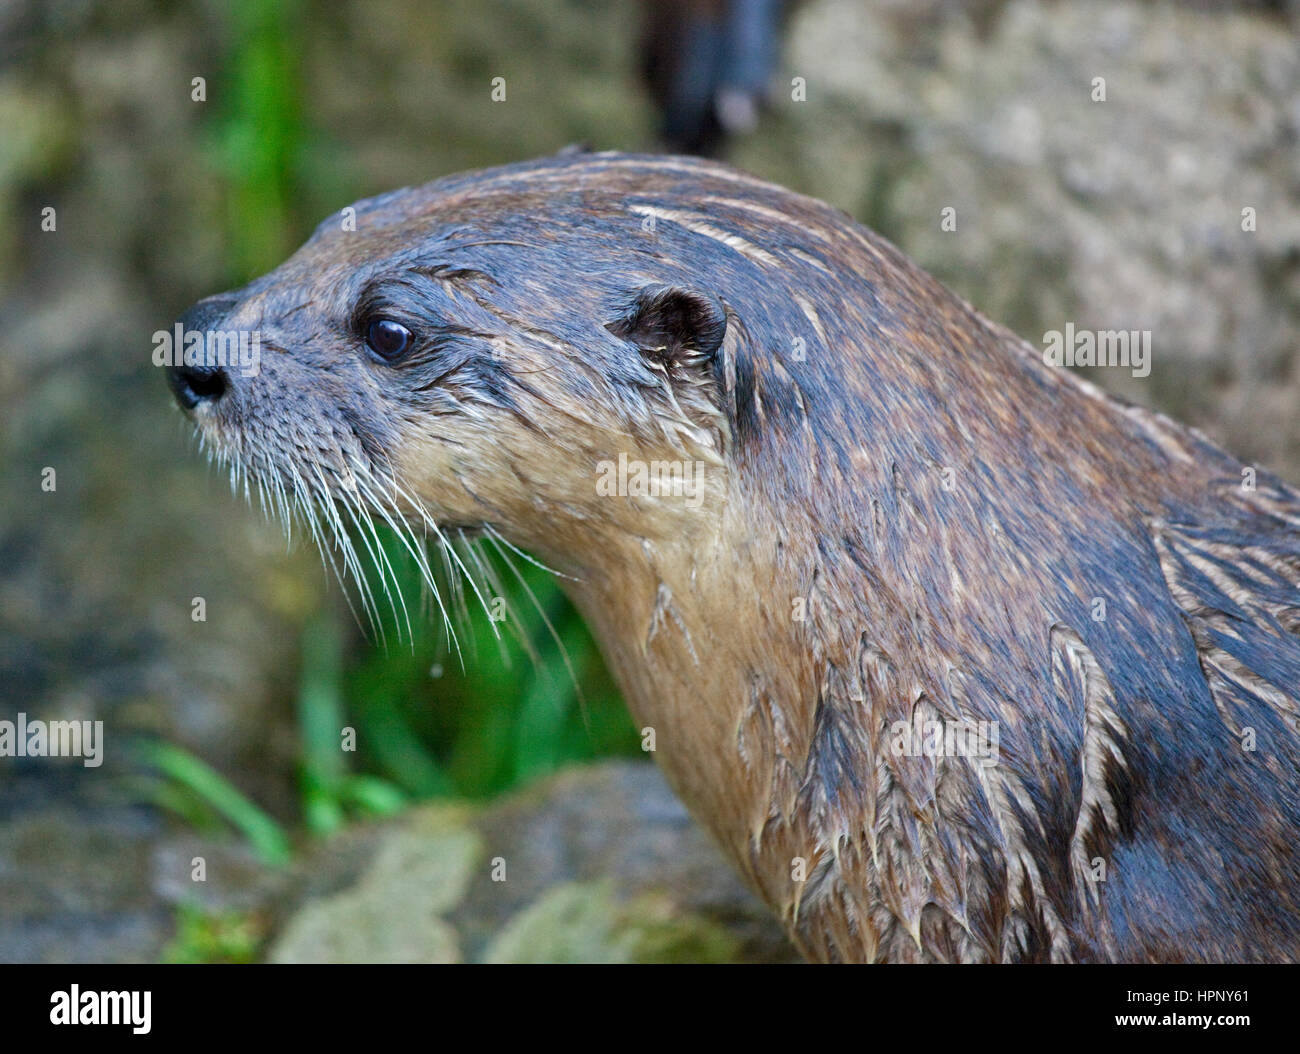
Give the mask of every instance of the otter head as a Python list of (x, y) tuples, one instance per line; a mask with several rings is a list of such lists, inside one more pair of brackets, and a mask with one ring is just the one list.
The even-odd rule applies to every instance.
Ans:
[[(718, 507), (728, 427), (722, 404), (727, 310), (708, 284), (707, 270), (629, 250), (641, 219), (618, 202), (502, 183), (479, 186), (471, 178), (366, 200), (325, 221), (306, 244), (281, 267), (241, 289), (204, 300), (182, 317), (177, 328), (206, 333), (205, 355), (184, 355), (168, 369), (171, 387), (216, 458), (230, 464), (235, 480), (251, 481), (286, 516), (295, 507), (310, 518), (320, 538), (385, 520), (408, 531), (487, 530), (578, 573), (589, 570), (588, 556), (625, 542), (688, 537)], [(258, 352), (234, 362), (211, 351), (237, 345)]]

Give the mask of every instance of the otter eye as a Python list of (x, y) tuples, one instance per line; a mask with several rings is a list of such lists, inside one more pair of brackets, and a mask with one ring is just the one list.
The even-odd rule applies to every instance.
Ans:
[(394, 362), (408, 350), (412, 340), (412, 335), (409, 329), (397, 322), (386, 319), (379, 319), (369, 323), (366, 332), (366, 343), (373, 353), (385, 361)]

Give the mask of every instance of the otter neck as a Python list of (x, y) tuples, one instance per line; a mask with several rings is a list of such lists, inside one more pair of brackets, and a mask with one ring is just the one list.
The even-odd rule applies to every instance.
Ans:
[[(785, 784), (778, 769), (785, 767), (791, 780), (808, 755), (812, 701), (816, 694), (814, 658), (795, 583), (800, 579), (777, 530), (756, 527), (760, 512), (732, 490), (722, 503), (707, 502), (669, 531), (602, 539), (565, 587), (588, 622), (623, 693), (643, 741), (653, 741), (654, 756), (673, 787), (762, 896), (776, 906), (787, 899), (782, 890), (763, 888), (775, 869), (759, 864), (759, 851), (795, 854), (807, 847), (764, 837), (772, 815), (793, 810), (793, 802), (774, 802), (773, 797)], [(774, 873), (788, 874), (788, 863)]]

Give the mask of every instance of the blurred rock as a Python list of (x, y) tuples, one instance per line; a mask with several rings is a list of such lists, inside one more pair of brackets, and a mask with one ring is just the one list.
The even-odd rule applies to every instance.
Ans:
[[(159, 962), (174, 935), (177, 909), (183, 905), (204, 911), (264, 912), (284, 887), (288, 876), (263, 867), (241, 845), (190, 836), (168, 836), (149, 810), (101, 801), (92, 809), (34, 802), (0, 822), (0, 900), (5, 920), (0, 929), (0, 963), (124, 963)], [(190, 880), (195, 857), (205, 860), (206, 882)]]
[[(797, 957), (773, 917), (746, 889), (668, 789), (658, 771), (648, 763), (610, 762), (567, 771), (483, 809), (435, 805), (418, 808), (391, 825), (349, 831), (314, 851), (299, 867), (305, 878), (300, 905), (285, 920), (268, 956), (276, 962), (376, 961), (595, 962), (668, 961), (795, 961)], [(493, 868), (504, 868), (505, 881), (493, 881)]]
[[(307, 903), (292, 917), (269, 957), (273, 962), (356, 962), (435, 963), (458, 962), (461, 958), (456, 932), (441, 916), (460, 902), (482, 860), (482, 842), (460, 809), (425, 808), (405, 817), (401, 825), (375, 837), (374, 860), (355, 884), (340, 892)], [(321, 859), (315, 860), (312, 870), (320, 871)]]

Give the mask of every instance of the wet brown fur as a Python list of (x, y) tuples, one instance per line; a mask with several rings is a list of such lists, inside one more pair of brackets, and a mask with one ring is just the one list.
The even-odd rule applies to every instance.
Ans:
[[(284, 267), (240, 292), (229, 324), (261, 325), (278, 353), (232, 409), (197, 412), (208, 439), (272, 473), (287, 457), (310, 463), (316, 433), (351, 430), (367, 461), (389, 470), (443, 523), (485, 523), (572, 577), (563, 583), (592, 626), (638, 724), (656, 730), (656, 758), (677, 791), (810, 958), (836, 961), (1294, 960), (1300, 953), (1300, 499), (1267, 472), (1246, 490), (1239, 462), (1166, 417), (1116, 402), (983, 317), (876, 236), (829, 207), (710, 162), (591, 154), (472, 174), (359, 204), (355, 234), (331, 221)], [(407, 285), (383, 293), (440, 334), (409, 372), (369, 361), (348, 322), (362, 297), (397, 274)], [(619, 457), (702, 461), (708, 490), (699, 509), (676, 499), (596, 495), (595, 465)], [(999, 722), (1000, 764), (897, 755), (890, 728), (917, 716)], [(283, 443), (266, 430), (271, 417), (296, 417)]]

